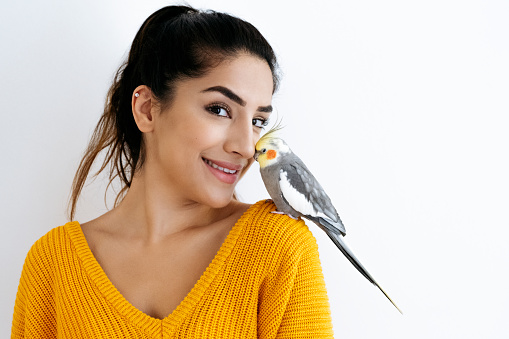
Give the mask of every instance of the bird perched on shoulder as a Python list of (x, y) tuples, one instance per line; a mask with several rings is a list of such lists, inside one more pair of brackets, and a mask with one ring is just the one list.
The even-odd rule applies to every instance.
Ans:
[(401, 311), (363, 266), (344, 242), (343, 238), (347, 232), (337, 212), (330, 199), (321, 186), (299, 157), (295, 155), (283, 140), (274, 136), (276, 129), (267, 133), (257, 142), (254, 158), (259, 162), (261, 175), (267, 190), (277, 208), (277, 213), (285, 214), (295, 219), (304, 217), (314, 222), (323, 230), (340, 250), (365, 278), (381, 290), (381, 291), (402, 314)]

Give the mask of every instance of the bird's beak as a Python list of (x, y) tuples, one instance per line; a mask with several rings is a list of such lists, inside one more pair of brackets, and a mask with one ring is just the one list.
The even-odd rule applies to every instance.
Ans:
[(257, 151), (256, 151), (253, 158), (257, 161), (258, 161), (258, 158), (260, 153)]

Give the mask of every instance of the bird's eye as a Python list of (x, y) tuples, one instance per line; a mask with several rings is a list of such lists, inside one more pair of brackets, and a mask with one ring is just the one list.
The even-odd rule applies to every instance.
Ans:
[(266, 153), (267, 151), (266, 147), (265, 149), (264, 147), (261, 151), (262, 153)]

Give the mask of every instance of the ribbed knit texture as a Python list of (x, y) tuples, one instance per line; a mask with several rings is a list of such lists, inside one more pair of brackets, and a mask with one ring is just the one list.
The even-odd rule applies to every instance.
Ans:
[(251, 207), (235, 224), (213, 260), (190, 292), (173, 312), (162, 320), (148, 316), (131, 305), (112, 284), (94, 257), (77, 222), (71, 222), (50, 231), (33, 245), (27, 256), (21, 277), (15, 304), (11, 338), (241, 338), (333, 338), (329, 305), (315, 239), (303, 221), (297, 221), (286, 216), (269, 213), (276, 208), (271, 202), (261, 201)]

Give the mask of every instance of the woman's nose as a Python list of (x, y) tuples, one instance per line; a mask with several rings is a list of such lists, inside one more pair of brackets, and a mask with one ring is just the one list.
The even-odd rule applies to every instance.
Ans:
[(255, 143), (254, 134), (253, 127), (251, 119), (244, 119), (234, 122), (230, 127), (225, 142), (224, 146), (226, 151), (230, 153), (235, 153), (240, 155), (244, 158), (248, 159), (253, 157), (255, 152)]

